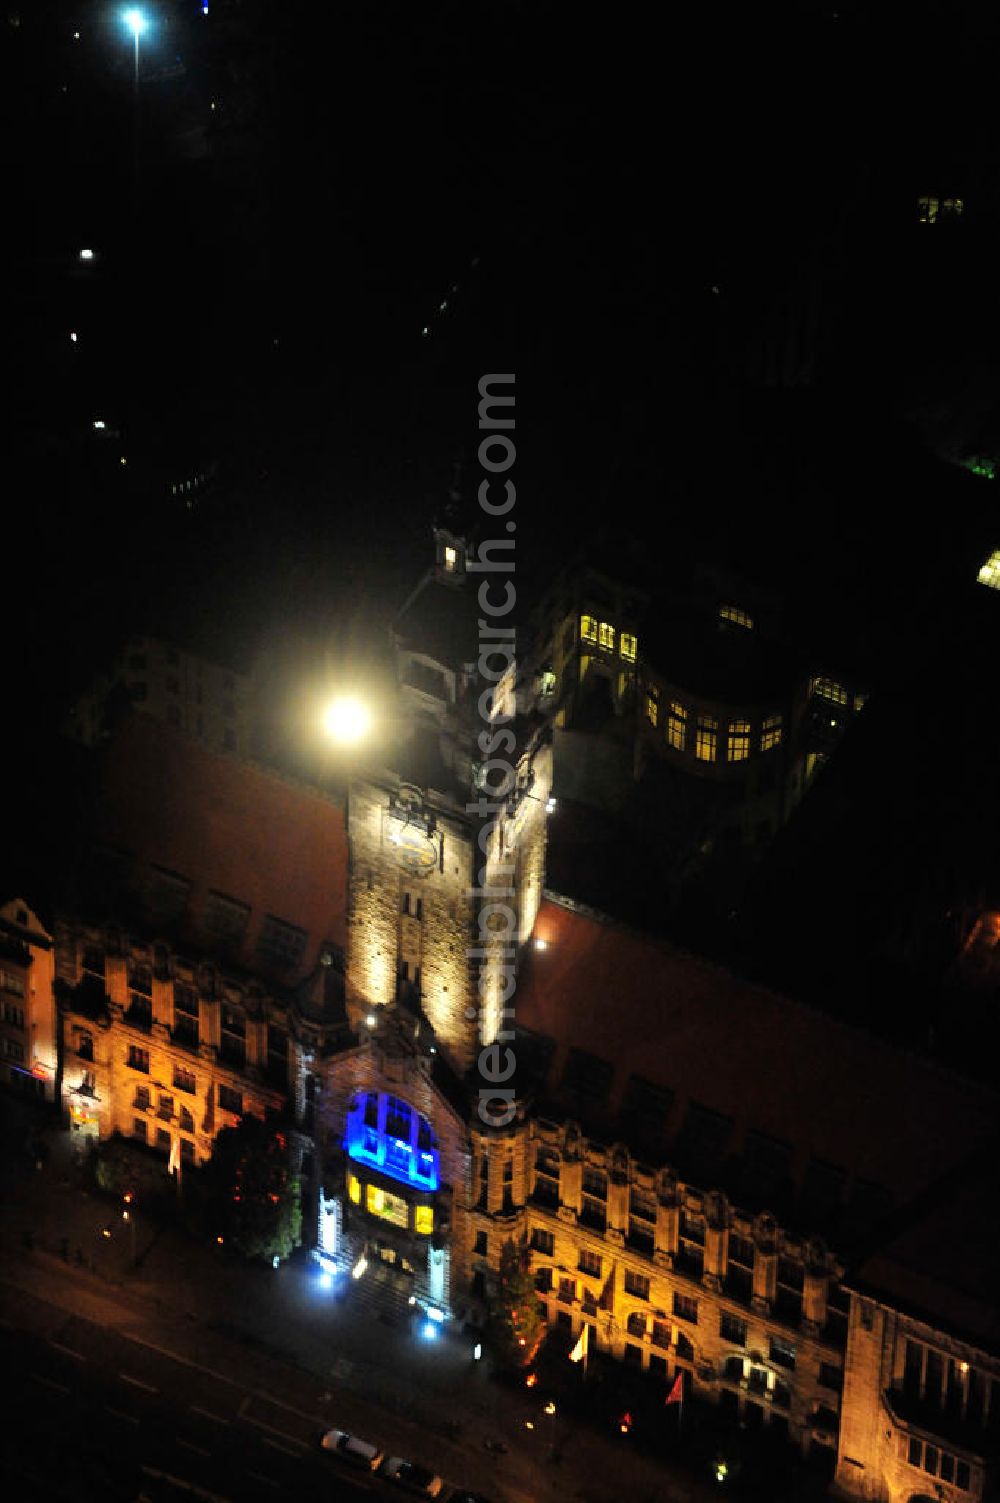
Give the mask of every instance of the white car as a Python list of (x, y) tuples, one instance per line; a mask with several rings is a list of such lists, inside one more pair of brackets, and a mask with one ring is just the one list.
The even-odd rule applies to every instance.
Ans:
[(441, 1493), (443, 1486), (442, 1478), (428, 1469), (410, 1462), (400, 1457), (390, 1457), (385, 1463), (381, 1472), (382, 1476), (396, 1485), (422, 1497), (435, 1498)]
[(332, 1429), (323, 1433), (320, 1439), (321, 1448), (337, 1456), (351, 1464), (371, 1471), (375, 1470), (384, 1459), (384, 1454), (376, 1446), (357, 1437), (348, 1432), (337, 1429)]

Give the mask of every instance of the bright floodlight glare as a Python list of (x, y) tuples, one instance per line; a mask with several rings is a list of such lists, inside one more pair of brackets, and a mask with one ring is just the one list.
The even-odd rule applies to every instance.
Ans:
[(142, 12), (134, 7), (124, 11), (123, 18), (124, 22), (133, 37), (138, 37), (146, 30), (147, 22)]
[(361, 739), (367, 732), (370, 722), (370, 716), (366, 707), (357, 699), (350, 697), (340, 697), (332, 702), (324, 713), (323, 720), (324, 729), (331, 738), (342, 743), (352, 743)]
[(322, 1271), (319, 1277), (319, 1283), (320, 1287), (327, 1290), (333, 1287), (333, 1278), (331, 1273), (327, 1271)]
[(79, 252), (78, 259), (87, 262), (94, 260), (94, 251), (90, 248), (82, 248)]
[(437, 1338), (438, 1332), (438, 1328), (432, 1321), (428, 1321), (423, 1324), (421, 1335), (428, 1340), (433, 1340)]

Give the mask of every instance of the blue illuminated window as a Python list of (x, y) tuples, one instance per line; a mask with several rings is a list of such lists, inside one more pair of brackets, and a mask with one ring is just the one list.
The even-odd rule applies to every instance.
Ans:
[(352, 1099), (347, 1115), (344, 1144), (349, 1157), (358, 1162), (370, 1164), (384, 1174), (402, 1183), (427, 1190), (436, 1190), (440, 1182), (440, 1167), (435, 1135), (429, 1123), (403, 1100), (384, 1093), (357, 1093)]

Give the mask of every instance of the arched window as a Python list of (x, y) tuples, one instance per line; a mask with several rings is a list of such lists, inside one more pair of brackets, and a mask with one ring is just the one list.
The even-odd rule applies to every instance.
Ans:
[(430, 1122), (401, 1098), (386, 1093), (358, 1092), (352, 1098), (347, 1115), (344, 1145), (348, 1156), (357, 1162), (370, 1164), (385, 1175), (416, 1188), (436, 1190), (440, 1182), (440, 1168), (436, 1137)]

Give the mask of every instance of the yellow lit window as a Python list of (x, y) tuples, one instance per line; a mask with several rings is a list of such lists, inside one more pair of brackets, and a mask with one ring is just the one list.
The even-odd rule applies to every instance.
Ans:
[(714, 718), (702, 715), (698, 717), (696, 735), (696, 759), (712, 762), (716, 761), (718, 723)]
[(358, 1178), (352, 1174), (348, 1174), (347, 1179), (347, 1186), (349, 1198), (353, 1204), (360, 1204), (361, 1196), (361, 1187)]
[(645, 711), (646, 717), (652, 726), (656, 727), (658, 723), (659, 709), (659, 696), (657, 690), (652, 689), (647, 692), (645, 700)]
[(446, 546), (444, 550), (444, 558), (445, 568), (447, 572), (454, 572), (457, 564), (457, 550), (451, 546)]
[(615, 629), (613, 625), (602, 621), (599, 625), (599, 644), (602, 649), (613, 652), (615, 647)]
[(848, 693), (844, 686), (826, 677), (816, 677), (812, 683), (812, 691), (815, 695), (828, 700), (838, 705), (846, 706), (848, 702)]
[(740, 761), (748, 759), (750, 750), (750, 735), (751, 727), (749, 721), (740, 719), (730, 722), (728, 736), (727, 757), (729, 761)]
[(776, 747), (780, 744), (782, 736), (782, 715), (772, 715), (764, 719), (761, 732), (761, 751), (765, 752)]
[(415, 1209), (414, 1222), (414, 1229), (417, 1234), (424, 1235), (429, 1235), (433, 1232), (434, 1216), (433, 1208), (429, 1206), (417, 1205)]
[(993, 551), (989, 558), (980, 569), (977, 576), (977, 582), (991, 588), (1000, 589), (1000, 549)]
[(964, 201), (960, 198), (955, 197), (953, 198), (946, 198), (941, 201), (940, 214), (942, 218), (951, 217), (960, 217), (964, 209)]
[(366, 1207), (369, 1212), (396, 1225), (407, 1227), (409, 1218), (407, 1202), (402, 1198), (369, 1184), (366, 1188)]
[(918, 217), (918, 223), (934, 224), (938, 217), (940, 206), (939, 200), (935, 197), (922, 196), (917, 199)]
[(741, 607), (731, 604), (725, 604), (720, 607), (719, 615), (721, 620), (752, 631), (754, 625), (753, 618)]
[(580, 632), (580, 636), (582, 640), (589, 642), (596, 643), (598, 639), (598, 632), (596, 619), (588, 615), (581, 616)]
[(671, 702), (667, 722), (667, 736), (668, 744), (673, 748), (680, 751), (685, 750), (687, 730), (687, 711), (682, 705), (676, 702)]
[(620, 654), (622, 658), (630, 662), (635, 662), (637, 657), (637, 640), (636, 636), (628, 633), (622, 632), (620, 636)]

